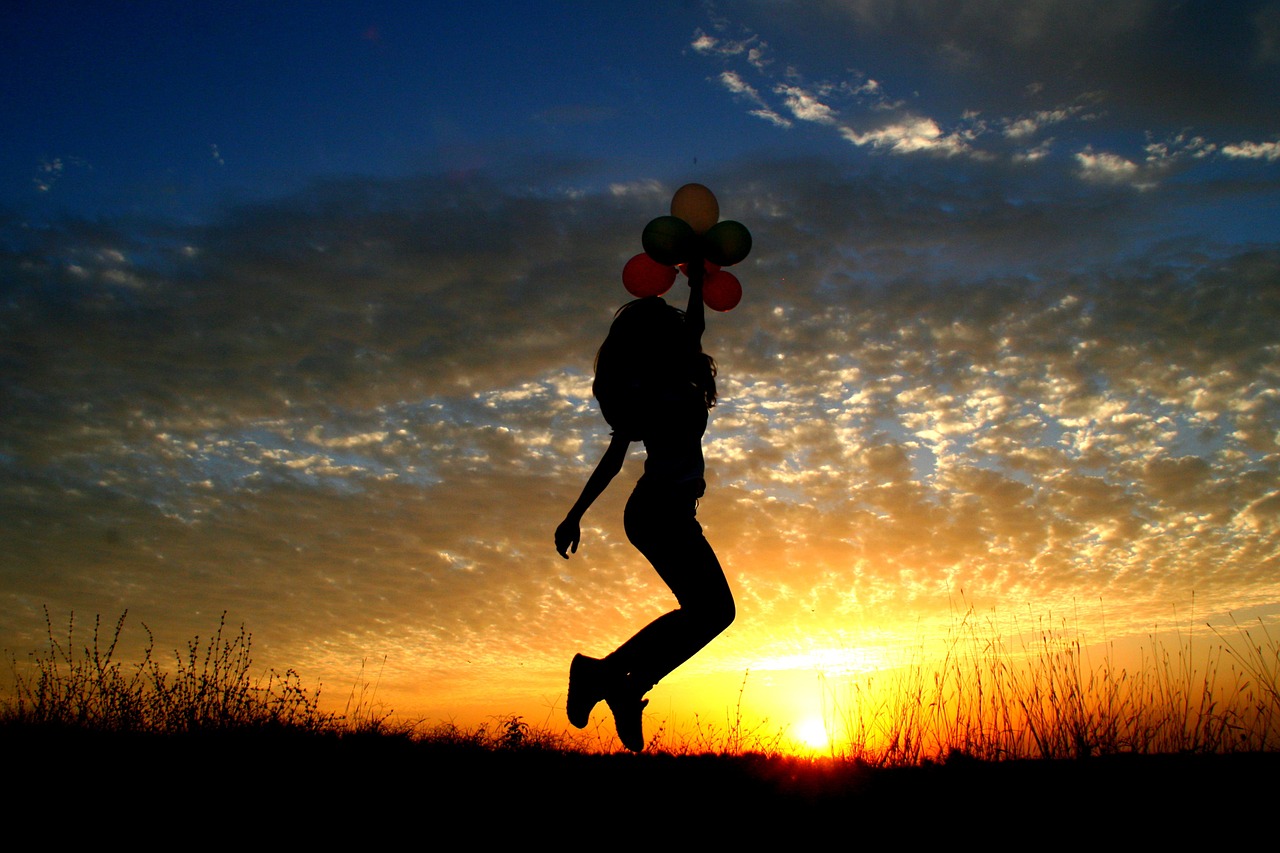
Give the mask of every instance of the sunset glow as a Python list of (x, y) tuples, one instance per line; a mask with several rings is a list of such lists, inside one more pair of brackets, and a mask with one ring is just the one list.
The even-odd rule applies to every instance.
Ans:
[(816, 751), (826, 750), (830, 745), (826, 727), (821, 719), (811, 718), (800, 722), (796, 729), (796, 735), (802, 744)]
[[(737, 308), (709, 316), (703, 344), (719, 363), (719, 397), (704, 440), (708, 488), (697, 512), (737, 599), (735, 624), (652, 692), (645, 725), (694, 740), (735, 729), (792, 739), (817, 752), (889, 736), (865, 721), (894, 719), (890, 688), (923, 697), (938, 673), (988, 672), (970, 649), (1000, 648), (1012, 661), (1141, 664), (1149, 638), (1181, 637), (1202, 652), (1235, 622), (1278, 629), (1280, 579), (1280, 16), (1277, 4), (872, 3), (526, 4), (270, 4), (246, 19), (212, 8), (24, 3), (3, 35), (6, 144), (0, 147), (0, 527), (4, 540), (0, 645), (20, 657), (57, 635), (129, 612), (122, 651), (178, 648), (227, 619), (250, 630), (259, 666), (297, 670), (337, 710), (360, 690), (406, 719), (481, 724), (503, 715), (562, 730), (568, 662), (577, 651), (602, 656), (675, 601), (623, 534), (622, 509), (643, 464), (639, 449), (583, 520), (581, 548), (566, 564), (551, 536), (610, 440), (591, 390), (593, 358), (625, 293), (620, 272), (679, 185), (695, 180), (715, 189), (721, 217), (746, 223), (754, 239)], [(603, 704), (588, 729), (610, 734)]]

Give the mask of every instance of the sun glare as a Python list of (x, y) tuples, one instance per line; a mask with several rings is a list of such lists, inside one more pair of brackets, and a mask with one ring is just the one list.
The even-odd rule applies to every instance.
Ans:
[(824, 722), (818, 718), (809, 718), (798, 725), (795, 732), (798, 740), (805, 745), (815, 750), (824, 750), (828, 747), (829, 741), (828, 734)]

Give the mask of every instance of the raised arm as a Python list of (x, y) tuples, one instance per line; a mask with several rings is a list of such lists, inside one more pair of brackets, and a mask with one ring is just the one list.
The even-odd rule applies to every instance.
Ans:
[(696, 349), (701, 350), (701, 338), (705, 328), (705, 316), (702, 292), (704, 275), (704, 260), (701, 256), (697, 256), (687, 264), (690, 292), (688, 305), (686, 309), (685, 321), (692, 343)]
[(555, 544), (557, 552), (567, 560), (569, 550), (575, 553), (580, 540), (580, 519), (622, 468), (630, 441), (615, 432), (608, 447), (584, 487), (582, 493), (555, 532)]

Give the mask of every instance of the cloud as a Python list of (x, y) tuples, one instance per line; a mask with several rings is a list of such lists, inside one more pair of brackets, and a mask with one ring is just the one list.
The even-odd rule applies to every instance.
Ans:
[(726, 71), (721, 73), (719, 78), (727, 90), (735, 94), (744, 96), (750, 103), (763, 106), (764, 102), (755, 88), (743, 80), (736, 72)]
[[(908, 153), (926, 150), (951, 154), (969, 151), (966, 140), (977, 136), (976, 128), (944, 134), (935, 121), (903, 111), (901, 102), (890, 101), (877, 80), (858, 78), (838, 84), (821, 83), (814, 87), (805, 86), (796, 69), (789, 67), (781, 81), (774, 80), (765, 67), (772, 61), (765, 58), (765, 43), (761, 41), (750, 55), (750, 65), (769, 82), (772, 94), (780, 96), (779, 109), (772, 107), (758, 88), (746, 80), (740, 72), (731, 69), (722, 71), (718, 79), (725, 89), (752, 107), (748, 113), (780, 127), (791, 128), (794, 120), (836, 128), (842, 137), (857, 146), (868, 146), (894, 153)], [(841, 112), (828, 101), (834, 97), (850, 105), (863, 104), (876, 111), (897, 113), (897, 119), (872, 131), (858, 132), (843, 122)], [(744, 42), (723, 43), (699, 30), (693, 43), (694, 49), (703, 54), (725, 59), (736, 58), (746, 49), (745, 45), (756, 40), (754, 35)], [(717, 25), (723, 29), (729, 25), (722, 21)], [(779, 110), (789, 113), (791, 118), (784, 117)]]
[(894, 152), (907, 153), (922, 151), (938, 151), (949, 154), (962, 153), (969, 149), (963, 138), (957, 134), (945, 135), (932, 119), (911, 116), (904, 122), (891, 124), (866, 133), (859, 133), (849, 128), (842, 128), (841, 135), (857, 146), (870, 145), (874, 147), (884, 147)]
[(723, 57), (740, 55), (748, 50), (748, 42), (721, 40), (698, 29), (693, 40), (690, 45), (695, 51), (701, 54), (709, 54)]
[(1039, 133), (1043, 128), (1066, 121), (1083, 108), (1075, 105), (1075, 107), (1036, 111), (1030, 115), (1021, 117), (1016, 119), (1006, 120), (1003, 134), (1007, 137), (1020, 141)]
[[(697, 29), (690, 47), (698, 54), (724, 58), (737, 57), (744, 57), (749, 65), (760, 71), (771, 61), (767, 58), (768, 45), (752, 34), (741, 40), (718, 38)], [(721, 23), (721, 29), (726, 27), (726, 23)]]
[(661, 196), (664, 191), (661, 183), (654, 179), (648, 179), (626, 183), (611, 183), (608, 188), (611, 195), (618, 198), (632, 196), (655, 198)]
[(1224, 145), (1221, 150), (1225, 156), (1237, 159), (1262, 159), (1270, 162), (1280, 159), (1280, 142), (1274, 142), (1256, 143), (1247, 141), (1241, 143)]
[[(618, 524), (640, 453), (587, 517), (583, 550), (567, 565), (551, 553), (550, 532), (585, 481), (609, 434), (589, 397), (591, 358), (623, 296), (617, 274), (637, 245), (637, 226), (663, 209), (673, 187), (655, 179), (565, 193), (518, 189), (481, 176), (326, 182), (274, 203), (235, 210), (208, 226), (67, 221), (45, 230), (7, 225), (0, 353), (0, 509), (7, 547), (5, 636), (39, 632), (39, 603), (112, 612), (126, 605), (156, 629), (178, 631), (174, 615), (231, 606), (291, 664), (329, 672), (376, 649), (398, 660), (405, 680), (477, 682), (477, 669), (556, 668), (587, 635), (607, 645), (671, 604), (665, 588), (638, 563)], [(932, 158), (903, 169), (816, 159), (747, 161), (706, 176), (727, 215), (749, 223), (757, 242), (738, 272), (747, 295), (735, 312), (710, 317), (707, 345), (721, 365), (721, 398), (706, 439), (710, 488), (699, 514), (742, 602), (740, 620), (714, 660), (749, 660), (799, 632), (810, 637), (941, 612), (958, 588), (982, 602), (1063, 602), (1105, 596), (1132, 604), (1122, 619), (1136, 625), (1192, 587), (1207, 607), (1273, 599), (1274, 497), (1280, 418), (1275, 247), (1230, 246), (1192, 233), (1167, 246), (1135, 240), (1195, 211), (1193, 191), (1123, 192), (1061, 176), (1055, 184), (1003, 162)], [(1095, 151), (1095, 169), (1133, 172)], [(1232, 187), (1206, 187), (1204, 204)]]
[(1081, 178), (1089, 182), (1107, 184), (1126, 184), (1140, 190), (1148, 190), (1154, 187), (1172, 171), (1188, 160), (1202, 160), (1219, 150), (1216, 144), (1208, 142), (1202, 137), (1180, 133), (1162, 140), (1149, 140), (1143, 148), (1145, 156), (1140, 163), (1110, 152), (1095, 151), (1090, 145), (1075, 154)]
[(769, 107), (757, 90), (741, 78), (737, 73), (730, 71), (723, 71), (719, 78), (722, 84), (732, 93), (740, 96), (749, 103), (756, 107), (750, 111), (750, 114), (768, 121), (780, 127), (792, 127), (792, 122), (779, 114)]
[(820, 101), (816, 95), (798, 86), (781, 84), (775, 88), (775, 92), (783, 96), (785, 106), (796, 119), (823, 124), (836, 124), (835, 112), (828, 106)]
[(1034, 83), (1045, 97), (1069, 103), (1084, 92), (1099, 92), (1119, 121), (1183, 126), (1236, 121), (1273, 128), (1280, 114), (1264, 93), (1276, 81), (1280, 65), (1269, 59), (1277, 7), (1274, 2), (1244, 2), (1227, 7), (1207, 2), (1184, 3), (1172, 9), (1143, 0), (1104, 3), (1048, 0), (1010, 4), (993, 0), (961, 4), (938, 3), (927, 0), (884, 0), (880, 2), (815, 4), (808, 13), (775, 22), (790, 36), (808, 28), (822, 36), (808, 39), (811, 54), (820, 57), (843, 39), (865, 68), (871, 56), (891, 68), (914, 63), (929, 73), (953, 75), (974, 101), (958, 106), (1010, 115), (1025, 86)]
[[(886, 0), (882, 2), (809, 4), (787, 16), (766, 16), (761, 23), (785, 52), (769, 49), (768, 64), (742, 62), (747, 43), (757, 43), (762, 58), (767, 43), (757, 35), (751, 4), (721, 4), (725, 14), (712, 15), (712, 27), (723, 39), (698, 31), (699, 53), (726, 66), (719, 79), (751, 105), (749, 113), (781, 127), (779, 116), (828, 127), (855, 146), (892, 155), (944, 154), (1003, 159), (1040, 168), (1070, 156), (1084, 181), (1126, 182), (1147, 189), (1167, 177), (1172, 163), (1185, 157), (1205, 162), (1217, 156), (1272, 160), (1273, 143), (1232, 142), (1243, 127), (1271, 136), (1280, 124), (1280, 111), (1270, 94), (1280, 82), (1280, 64), (1269, 59), (1278, 4), (1254, 2), (1224, 10), (1204, 3), (1183, 4), (1170, 13), (1144, 0), (1105, 4), (1065, 2), (942, 4), (921, 0)], [(1051, 126), (1059, 145), (1036, 139)]]
[(1122, 183), (1133, 183), (1139, 176), (1139, 166), (1135, 163), (1117, 155), (1105, 152), (1096, 152), (1088, 148), (1076, 154), (1077, 161), (1080, 165), (1082, 174), (1087, 180)]

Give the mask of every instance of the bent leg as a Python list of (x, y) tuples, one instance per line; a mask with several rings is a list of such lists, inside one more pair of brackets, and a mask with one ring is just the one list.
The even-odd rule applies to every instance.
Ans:
[(735, 605), (722, 568), (694, 515), (694, 500), (674, 502), (666, 495), (655, 496), (637, 491), (627, 505), (625, 524), (628, 538), (651, 563), (676, 596), (680, 607), (652, 621), (606, 659), (615, 672), (629, 674), (631, 683), (642, 693), (701, 649), (730, 624), (735, 616)]

